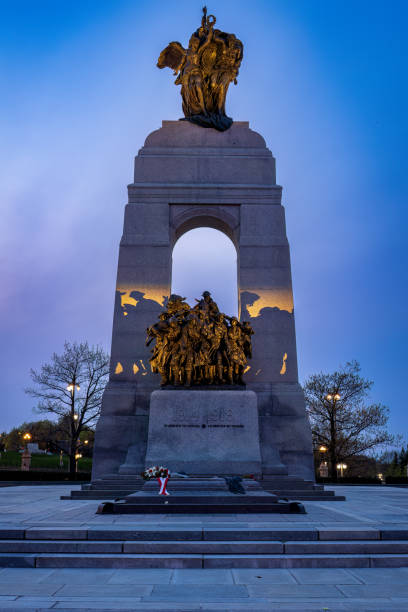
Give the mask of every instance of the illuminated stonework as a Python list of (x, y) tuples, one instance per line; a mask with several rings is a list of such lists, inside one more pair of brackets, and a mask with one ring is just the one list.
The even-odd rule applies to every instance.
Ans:
[[(154, 287), (136, 287), (122, 286), (118, 285), (117, 290), (120, 294), (122, 307), (131, 306), (136, 307), (139, 302), (147, 300), (152, 300), (162, 307), (168, 297), (165, 290), (158, 289)], [(129, 313), (124, 309), (123, 313), (126, 317)], [(131, 295), (132, 293), (141, 295), (137, 297)]]
[[(286, 288), (284, 289), (275, 288), (273, 289), (260, 289), (252, 290), (250, 292), (259, 296), (252, 304), (247, 304), (246, 309), (252, 318), (256, 318), (260, 315), (263, 308), (278, 308), (291, 314), (293, 313), (293, 297), (292, 292)], [(245, 313), (242, 313), (242, 318), (245, 319)]]
[(286, 364), (287, 357), (287, 353), (285, 351), (282, 361), (282, 366), (280, 371), (280, 375), (284, 375), (286, 372), (287, 367)]
[(115, 369), (115, 373), (116, 375), (122, 373), (123, 371), (123, 367), (121, 363), (122, 362), (117, 362), (116, 368)]

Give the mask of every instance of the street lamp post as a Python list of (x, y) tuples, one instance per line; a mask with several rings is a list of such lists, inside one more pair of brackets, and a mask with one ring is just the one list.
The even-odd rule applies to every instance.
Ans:
[(71, 421), (71, 433), (70, 456), (70, 471), (76, 471), (77, 465), (77, 461), (75, 455), (76, 450), (77, 436), (78, 428), (77, 423), (79, 416), (75, 410), (75, 393), (80, 390), (80, 385), (77, 383), (75, 375), (69, 385), (68, 383), (67, 389), (71, 395), (71, 409), (70, 413)]
[(79, 459), (82, 458), (82, 454), (78, 453), (76, 453), (75, 456), (75, 473), (77, 473), (78, 463)]
[(32, 439), (32, 435), (28, 432), (27, 432), (23, 435), (23, 439), (25, 443), (25, 447), (22, 454), (21, 461), (21, 470), (24, 471), (30, 471), (31, 455), (30, 451), (28, 448), (28, 444), (31, 439)]
[(325, 453), (329, 450), (327, 448), (325, 445), (321, 445), (318, 450), (319, 450), (320, 454), (320, 460), (319, 473), (321, 478), (327, 478), (328, 476), (328, 470), (327, 461), (324, 460)]
[(32, 435), (28, 432), (23, 435), (23, 440), (24, 440), (26, 445), (26, 449), (28, 448), (27, 446), (31, 439), (32, 439)]
[(343, 478), (343, 470), (345, 470), (347, 469), (347, 465), (344, 463), (338, 463), (336, 467), (338, 468), (336, 469), (341, 471), (340, 472), (341, 478)]
[(331, 410), (329, 411), (330, 421), (330, 454), (331, 474), (332, 478), (337, 479), (337, 474), (334, 468), (337, 459), (336, 455), (337, 433), (337, 410), (336, 406), (337, 402), (341, 399), (341, 397), (337, 390), (326, 394), (325, 398), (327, 402), (331, 403)]

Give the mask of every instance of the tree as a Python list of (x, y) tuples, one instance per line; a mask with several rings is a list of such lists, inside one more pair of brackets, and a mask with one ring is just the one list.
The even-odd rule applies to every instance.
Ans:
[(4, 442), (7, 450), (11, 450), (16, 451), (22, 448), (24, 445), (23, 435), (28, 432), (32, 437), (32, 442), (38, 443), (40, 448), (45, 449), (48, 440), (56, 439), (58, 428), (57, 423), (49, 420), (41, 420), (33, 422), (24, 422), (18, 427), (11, 429), (10, 432), (4, 434)]
[(25, 390), (27, 394), (38, 399), (37, 411), (41, 413), (51, 413), (57, 415), (59, 427), (69, 442), (69, 457), (70, 473), (75, 474), (75, 459), (81, 434), (84, 428), (93, 428), (100, 414), (102, 395), (109, 372), (109, 356), (99, 347), (89, 347), (88, 343), (72, 344), (65, 342), (64, 347), (64, 352), (61, 356), (54, 353), (50, 364), (43, 365), (40, 371), (30, 370), (31, 377), (36, 386)]
[(310, 376), (306, 381), (303, 388), (315, 446), (324, 445), (327, 449), (330, 465), (330, 477), (336, 481), (337, 476), (336, 465), (350, 457), (361, 454), (383, 445), (391, 445), (397, 442), (398, 438), (388, 433), (385, 427), (387, 423), (389, 412), (388, 408), (380, 404), (372, 404), (366, 405), (365, 401), (374, 382), (365, 379), (360, 376), (360, 364), (356, 361), (351, 361), (337, 371), (330, 374), (321, 373)]

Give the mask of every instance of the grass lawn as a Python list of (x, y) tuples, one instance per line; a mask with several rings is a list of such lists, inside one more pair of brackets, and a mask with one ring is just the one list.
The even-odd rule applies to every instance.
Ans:
[[(69, 461), (68, 456), (64, 455), (63, 458), (63, 467), (60, 467), (60, 456), (56, 454), (53, 455), (31, 454), (31, 464), (30, 469), (51, 470), (61, 470), (61, 472), (68, 471), (69, 467)], [(0, 458), (0, 469), (11, 468), (21, 468), (21, 454), (16, 451), (8, 451), (6, 452), (2, 452)], [(83, 472), (90, 472), (92, 468), (92, 458), (85, 457), (78, 460), (78, 471)]]

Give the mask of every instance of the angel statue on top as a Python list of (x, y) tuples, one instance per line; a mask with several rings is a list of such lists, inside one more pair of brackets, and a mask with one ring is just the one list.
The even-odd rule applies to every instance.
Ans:
[(211, 127), (221, 131), (227, 130), (232, 124), (233, 120), (225, 114), (225, 101), (229, 85), (232, 80), (237, 85), (237, 77), (243, 54), (243, 43), (232, 34), (226, 33), (214, 28), (216, 18), (212, 15), (207, 15), (207, 10), (204, 6), (201, 26), (193, 34), (190, 39), (188, 49), (184, 49), (180, 42), (171, 42), (160, 54), (157, 64), (158, 68), (171, 67), (177, 76), (175, 84), (181, 85), (182, 107), (186, 120), (204, 127)]

